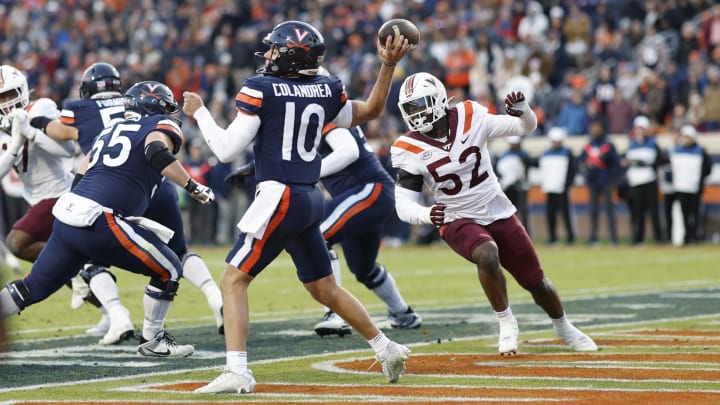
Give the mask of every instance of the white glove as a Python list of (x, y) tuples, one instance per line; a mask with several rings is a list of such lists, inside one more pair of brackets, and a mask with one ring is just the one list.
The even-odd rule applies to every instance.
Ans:
[(214, 192), (208, 187), (198, 183), (191, 179), (190, 178), (184, 187), (189, 193), (191, 197), (196, 200), (204, 204), (208, 204), (215, 200)]
[(12, 155), (16, 156), (25, 143), (26, 139), (24, 135), (24, 129), (29, 126), (28, 116), (26, 111), (21, 109), (14, 109), (9, 115), (11, 122), (11, 139), (7, 146), (7, 152)]
[(33, 141), (38, 133), (43, 131), (33, 127), (32, 127), (30, 123), (30, 118), (27, 111), (23, 109), (14, 109), (10, 114), (12, 121), (13, 127), (18, 126), (21, 133), (27, 140)]

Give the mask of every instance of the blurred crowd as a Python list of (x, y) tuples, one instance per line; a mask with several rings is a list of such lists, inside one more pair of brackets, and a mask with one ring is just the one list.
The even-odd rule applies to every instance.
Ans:
[[(488, 106), (491, 112), (498, 112), (508, 88), (524, 90), (540, 120), (537, 135), (543, 135), (552, 127), (563, 127), (570, 136), (589, 134), (591, 122), (601, 121), (608, 133), (630, 133), (634, 116), (647, 116), (653, 126), (673, 131), (689, 123), (700, 132), (720, 130), (720, 7), (714, 0), (351, 0), (262, 0), (239, 1), (217, 0), (40, 0), (0, 1), (0, 57), (27, 73), (34, 97), (50, 97), (60, 105), (66, 98), (76, 98), (82, 70), (96, 61), (109, 62), (118, 67), (126, 87), (139, 80), (156, 80), (168, 83), (179, 100), (184, 89), (199, 92), (222, 127), (235, 115), (233, 99), (243, 80), (255, 72), (254, 52), (265, 50), (260, 39), (279, 22), (296, 18), (313, 24), (324, 34), (328, 50), (325, 67), (345, 82), (350, 98), (367, 96), (379, 65), (375, 49), (378, 28), (389, 18), (399, 17), (414, 21), (421, 31), (420, 46), (401, 62), (385, 116), (368, 124), (365, 133), (379, 146), (378, 153), (387, 162), (387, 147), (404, 127), (395, 102), (404, 75), (424, 70), (444, 79), (449, 94), (457, 99), (472, 98)], [(239, 162), (210, 171), (217, 163), (199, 143), (197, 155), (190, 157), (191, 141), (185, 148), (187, 161), (198, 166), (198, 175), (215, 188), (224, 188), (229, 199), (232, 192), (221, 180)], [(226, 242), (233, 231), (227, 226), (217, 231), (190, 240), (206, 243)], [(195, 124), (184, 118), (184, 131), (190, 141), (198, 135)], [(235, 211), (225, 208), (217, 211), (220, 224), (234, 223), (225, 211)]]

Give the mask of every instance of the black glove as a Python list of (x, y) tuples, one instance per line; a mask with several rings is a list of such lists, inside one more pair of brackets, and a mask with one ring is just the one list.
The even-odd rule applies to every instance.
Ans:
[(254, 161), (252, 161), (242, 166), (241, 166), (224, 178), (224, 182), (228, 183), (232, 185), (237, 185), (242, 186), (244, 183), (246, 177), (254, 175), (255, 169)]
[(439, 203), (432, 206), (430, 213), (430, 217), (432, 224), (438, 227), (442, 226), (444, 224), (445, 212), (446, 205), (442, 203)]
[(523, 93), (519, 91), (514, 92), (510, 92), (506, 97), (505, 102), (506, 110), (507, 114), (513, 116), (518, 117), (522, 116), (523, 112), (524, 111), (514, 108), (519, 104), (524, 101), (525, 101), (525, 97)]

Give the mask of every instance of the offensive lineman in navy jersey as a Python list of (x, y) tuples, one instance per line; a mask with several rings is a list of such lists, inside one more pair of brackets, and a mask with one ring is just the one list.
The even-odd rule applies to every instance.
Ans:
[(342, 83), (337, 77), (317, 75), (326, 51), (323, 37), (312, 25), (297, 21), (287, 21), (276, 26), (262, 41), (270, 48), (264, 53), (256, 53), (264, 64), (256, 71), (262, 75), (248, 78), (236, 98), (237, 116), (226, 130), (219, 127), (197, 94), (184, 92), (184, 113), (196, 119), (202, 134), (212, 151), (222, 161), (229, 161), (241, 154), (254, 139), (253, 149), (256, 166), (256, 198), (238, 223), (241, 233), (226, 259), (222, 282), (227, 364), (223, 373), (209, 384), (195, 391), (201, 393), (235, 392), (252, 393), (256, 383), (251, 371), (247, 366), (247, 340), (249, 325), (248, 288), (252, 280), (285, 249), (294, 261), (299, 279), (314, 298), (344, 319), (368, 341), (389, 382), (397, 382), (404, 372), (409, 349), (388, 339), (374, 324), (367, 311), (357, 299), (337, 284), (332, 274), (329, 256), (319, 225), (323, 218), (323, 194), (316, 186), (320, 173), (321, 159), (317, 151), (323, 126), (331, 122), (343, 127), (355, 126), (380, 116), (385, 106), (395, 65), (411, 48), (402, 35), (394, 46), (389, 35), (384, 47), (377, 41), (378, 53), (383, 62), (374, 87), (367, 101), (348, 101)]
[(85, 174), (72, 191), (63, 195), (52, 209), (55, 219), (52, 235), (25, 279), (9, 282), (0, 292), (0, 317), (4, 318), (18, 313), (26, 307), (43, 300), (56, 291), (76, 274), (76, 270), (91, 259), (151, 277), (144, 296), (145, 317), (138, 351), (141, 355), (157, 357), (184, 357), (194, 353), (193, 345), (178, 345), (170, 334), (164, 331), (164, 321), (178, 288), (182, 270), (180, 259), (165, 245), (173, 232), (156, 222), (139, 216), (146, 211), (152, 196), (164, 177), (184, 187), (193, 198), (208, 204), (215, 198), (211, 189), (195, 183), (174, 156), (183, 140), (180, 128), (169, 116), (179, 111), (169, 87), (157, 82), (140, 82), (127, 91), (127, 119), (105, 129), (97, 138), (81, 169), (86, 168)]
[[(60, 120), (48, 123), (37, 123), (39, 127), (45, 124), (45, 131), (52, 137), (60, 140), (71, 139), (77, 140), (84, 155), (89, 153), (95, 138), (114, 119), (121, 118), (125, 111), (125, 99), (120, 92), (122, 85), (118, 70), (110, 63), (98, 62), (85, 69), (79, 91), (81, 99), (64, 102)], [(219, 333), (223, 333), (221, 293), (203, 260), (197, 254), (189, 251), (185, 237), (182, 217), (175, 185), (168, 181), (163, 181), (153, 195), (148, 208), (143, 215), (175, 231), (167, 245), (179, 256), (183, 265), (183, 276), (203, 292), (213, 313)], [(98, 343), (103, 344), (116, 344), (132, 335), (132, 324), (128, 311), (114, 308), (120, 301), (113, 275), (105, 267), (93, 265), (85, 267), (73, 281), (73, 308), (79, 307), (89, 295), (88, 287), (103, 305), (107, 313), (96, 327), (88, 331), (106, 335)], [(80, 288), (80, 293), (76, 293), (78, 285), (86, 285), (85, 289)]]

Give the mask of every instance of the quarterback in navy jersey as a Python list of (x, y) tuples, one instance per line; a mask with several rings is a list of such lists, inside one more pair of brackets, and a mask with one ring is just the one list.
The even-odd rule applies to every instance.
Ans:
[[(50, 136), (60, 140), (73, 139), (78, 141), (84, 155), (89, 153), (96, 137), (100, 133), (115, 120), (123, 118), (125, 111), (125, 97), (121, 94), (122, 83), (117, 69), (111, 64), (99, 62), (92, 65), (85, 70), (79, 91), (81, 99), (66, 101), (59, 120), (45, 124), (45, 129)], [(185, 236), (181, 210), (179, 206), (176, 188), (172, 182), (163, 181), (154, 193), (144, 216), (153, 220), (171, 229), (174, 233), (168, 244), (183, 262), (183, 276), (203, 292), (214, 315), (218, 331), (223, 334), (223, 324), (221, 310), (222, 304), (221, 293), (203, 260), (193, 252), (189, 252)], [(81, 306), (85, 300), (94, 303), (94, 296), (103, 304), (105, 314), (97, 326), (88, 330), (90, 334), (104, 335), (99, 344), (116, 344), (131, 336), (132, 324), (128, 310), (106, 311), (108, 304), (120, 303), (113, 277), (106, 268), (96, 265), (87, 265), (73, 281), (73, 309)]]
[(140, 82), (127, 91), (127, 119), (105, 129), (97, 138), (81, 169), (86, 173), (70, 193), (63, 194), (53, 208), (53, 214), (56, 218), (50, 238), (25, 279), (8, 282), (0, 294), (3, 318), (16, 314), (26, 307), (43, 300), (56, 291), (76, 274), (76, 270), (90, 260), (118, 267), (150, 277), (144, 299), (145, 313), (142, 334), (138, 351), (141, 355), (159, 357), (182, 357), (190, 355), (194, 350), (193, 345), (178, 345), (172, 336), (164, 331), (164, 321), (178, 288), (182, 270), (180, 259), (165, 245), (173, 232), (156, 222), (141, 216), (147, 208), (153, 193), (164, 177), (184, 187), (193, 198), (209, 204), (214, 198), (212, 190), (193, 181), (173, 155), (178, 151), (183, 139), (181, 129), (169, 116), (179, 110), (170, 89), (158, 82)]
[(223, 162), (231, 161), (245, 151), (252, 141), (256, 168), (256, 198), (238, 224), (241, 234), (228, 255), (222, 279), (227, 365), (223, 373), (209, 384), (198, 389), (198, 393), (239, 392), (252, 392), (256, 382), (247, 364), (247, 340), (249, 325), (248, 286), (283, 250), (287, 250), (296, 265), (298, 278), (315, 299), (339, 315), (364, 337), (375, 351), (384, 373), (390, 382), (397, 382), (404, 372), (410, 349), (389, 340), (375, 325), (363, 305), (352, 295), (336, 283), (332, 273), (329, 256), (319, 225), (323, 218), (323, 195), (316, 185), (320, 175), (321, 159), (317, 152), (323, 127), (331, 122), (343, 127), (355, 126), (380, 116), (386, 103), (395, 65), (410, 49), (409, 43), (401, 35), (395, 43), (388, 35), (384, 48), (378, 39), (376, 46), (382, 63), (375, 86), (366, 101), (354, 100), (348, 103), (342, 82), (337, 78), (318, 74), (326, 49), (323, 36), (311, 25), (298, 21), (287, 21), (274, 27), (263, 41), (269, 47), (267, 51), (255, 53), (262, 63), (256, 72), (262, 75), (246, 79), (236, 99), (237, 115), (227, 129), (220, 129), (197, 93), (185, 92), (183, 110), (187, 115), (195, 118), (203, 136), (214, 154)]

